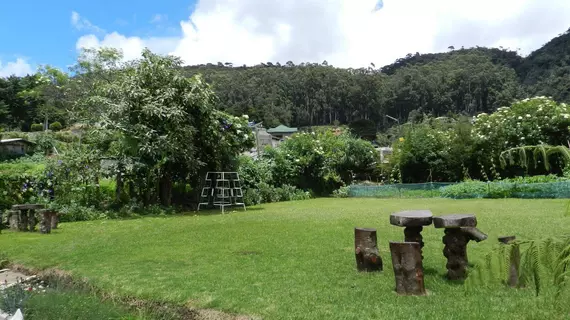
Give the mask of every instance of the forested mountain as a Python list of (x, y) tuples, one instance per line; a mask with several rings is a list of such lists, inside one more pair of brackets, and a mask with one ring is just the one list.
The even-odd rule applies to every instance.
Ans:
[[(217, 107), (237, 115), (248, 114), (253, 120), (262, 121), (267, 127), (281, 123), (293, 126), (306, 126), (339, 123), (345, 124), (361, 119), (374, 120), (379, 130), (397, 124), (387, 116), (393, 117), (402, 122), (407, 120), (410, 112), (443, 116), (451, 113), (472, 115), (482, 112), (491, 112), (501, 106), (507, 105), (514, 99), (537, 95), (551, 96), (561, 102), (570, 102), (570, 32), (565, 32), (525, 58), (515, 52), (499, 48), (476, 47), (467, 49), (450, 47), (448, 52), (433, 54), (409, 54), (389, 65), (379, 68), (371, 64), (368, 68), (354, 69), (335, 68), (326, 62), (294, 64), (290, 62), (283, 65), (269, 62), (250, 67), (234, 66), (230, 62), (184, 67), (185, 74), (189, 76), (200, 73), (213, 87), (218, 96)], [(22, 98), (21, 90), (34, 90), (34, 76), (21, 78), (13, 77), (0, 80), (0, 126), (27, 130), (32, 121), (40, 122), (43, 118), (37, 111), (46, 101)], [(49, 118), (62, 118), (60, 113)]]

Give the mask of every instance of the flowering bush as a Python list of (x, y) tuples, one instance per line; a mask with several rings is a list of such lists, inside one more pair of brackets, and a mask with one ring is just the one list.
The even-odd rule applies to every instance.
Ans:
[(479, 147), (495, 153), (514, 147), (543, 144), (556, 145), (566, 144), (570, 137), (570, 106), (563, 103), (559, 104), (547, 97), (536, 97), (515, 102), (509, 107), (501, 107), (494, 113), (490, 115), (484, 113), (480, 114), (474, 119), (473, 134)]

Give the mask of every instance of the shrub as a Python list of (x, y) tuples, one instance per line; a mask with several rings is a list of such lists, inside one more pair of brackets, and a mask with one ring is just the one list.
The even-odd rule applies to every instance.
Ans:
[(284, 142), (277, 148), (267, 150), (263, 157), (269, 161), (274, 186), (278, 187), (288, 184), (304, 190), (311, 190), (319, 195), (328, 195), (341, 186), (352, 182), (356, 176), (371, 175), (374, 171), (378, 155), (371, 143), (345, 134), (336, 135), (329, 131), (318, 133), (299, 133)]
[(350, 123), (349, 127), (352, 133), (361, 138), (371, 141), (375, 139), (377, 130), (374, 122), (370, 120), (361, 119)]
[(62, 126), (60, 122), (55, 122), (49, 125), (49, 129), (53, 131), (60, 131), (62, 128)]
[(346, 186), (344, 186), (334, 191), (333, 192), (333, 197), (338, 198), (348, 198), (349, 196), (350, 187)]
[(33, 124), (30, 126), (30, 130), (33, 132), (39, 132), (44, 130), (44, 126), (41, 124)]

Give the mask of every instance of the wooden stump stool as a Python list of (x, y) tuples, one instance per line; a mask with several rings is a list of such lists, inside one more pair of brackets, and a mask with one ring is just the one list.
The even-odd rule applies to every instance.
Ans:
[(53, 217), (55, 213), (55, 211), (48, 209), (42, 209), (44, 210), (40, 210), (41, 217), (40, 226), (40, 232), (44, 234), (48, 234), (51, 233)]
[(445, 228), (445, 234), (442, 239), (445, 246), (443, 251), (444, 255), (447, 259), (446, 267), (448, 271), (447, 274), (447, 278), (451, 280), (461, 280), (466, 278), (466, 268), (468, 263), (467, 254), (467, 244), (470, 239), (470, 235), (461, 229), (463, 227), (474, 227), (478, 224), (475, 215), (471, 214), (452, 214), (450, 215), (438, 216), (433, 218), (433, 221), (435, 228)]
[(516, 240), (516, 236), (503, 236), (498, 238), (500, 243), (506, 245), (512, 245), (511, 251), (509, 253), (509, 272), (508, 276), (507, 283), (510, 287), (518, 287), (519, 283), (520, 259), (521, 259), (520, 248), (517, 244), (511, 244)]
[(421, 247), (419, 243), (415, 242), (390, 242), (390, 249), (396, 284), (396, 292), (401, 295), (426, 295), (424, 284), (423, 267), (421, 253)]
[(9, 209), (7, 218), (8, 222), (9, 228), (13, 230), (18, 230), (20, 216), (19, 215), (19, 211), (11, 210), (10, 211)]
[(428, 210), (419, 210), (415, 211), (405, 211), (394, 213), (390, 215), (390, 224), (398, 226), (405, 227), (404, 232), (405, 242), (416, 242), (420, 244), (420, 248), (423, 248), (424, 246), (423, 238), (421, 234), (423, 227), (432, 224), (432, 212)]
[(39, 204), (21, 204), (19, 205), (13, 205), (11, 210), (18, 210), (19, 212), (18, 230), (23, 231), (35, 231), (35, 227), (37, 223), (37, 220), (35, 216), (35, 209), (43, 209), (45, 205)]
[(376, 229), (362, 228), (355, 228), (355, 253), (357, 269), (359, 271), (363, 271), (370, 272), (383, 270), (383, 264), (377, 245), (377, 233)]

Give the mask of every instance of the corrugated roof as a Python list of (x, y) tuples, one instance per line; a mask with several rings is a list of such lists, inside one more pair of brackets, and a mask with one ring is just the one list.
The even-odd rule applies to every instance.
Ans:
[(285, 126), (286, 125), (279, 125), (279, 126), (267, 130), (267, 132), (272, 133), (293, 133), (298, 131), (298, 129)]

